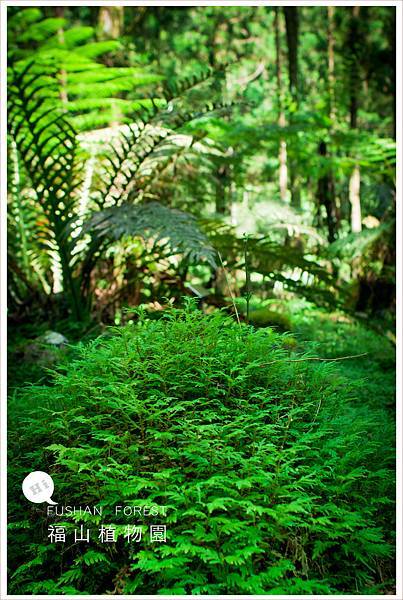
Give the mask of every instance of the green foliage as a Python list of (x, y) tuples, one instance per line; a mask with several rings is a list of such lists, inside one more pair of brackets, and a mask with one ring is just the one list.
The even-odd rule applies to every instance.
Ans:
[[(189, 306), (186, 311), (170, 310), (159, 320), (144, 320), (140, 312), (137, 324), (111, 330), (110, 334), (80, 348), (80, 356), (56, 375), (52, 386), (34, 386), (20, 391), (10, 403), (10, 412), (20, 425), (9, 436), (10, 509), (9, 526), (13, 541), (9, 560), (11, 593), (98, 594), (115, 589), (127, 594), (221, 594), (299, 594), (370, 593), (370, 589), (388, 590), (393, 549), (391, 517), (393, 442), (393, 423), (382, 409), (362, 405), (363, 383), (346, 380), (335, 367), (285, 350), (284, 337), (269, 329), (252, 330), (218, 314), (206, 316)], [(73, 505), (102, 505), (106, 516), (86, 516), (83, 522), (96, 530), (101, 522), (116, 524), (119, 542), (106, 548), (95, 538), (84, 552), (80, 545), (66, 543), (57, 553), (46, 538), (48, 522), (43, 513), (21, 499), (21, 479), (34, 468), (49, 471), (55, 482), (55, 500)], [(115, 504), (141, 505), (152, 504), (166, 507), (167, 516), (152, 519), (167, 526), (167, 543), (151, 544), (145, 536), (141, 543), (128, 545), (123, 534), (127, 519), (112, 516)], [(72, 531), (75, 520), (63, 516), (53, 521)], [(147, 531), (150, 519), (134, 519)]]
[[(394, 447), (395, 365), (394, 346), (395, 262), (395, 11), (393, 7), (292, 7), (283, 11), (269, 6), (99, 7), (8, 7), (9, 88), (8, 205), (10, 344), (9, 367), (9, 592), (18, 595), (261, 594), (389, 594), (394, 587)], [(21, 492), (21, 480), (35, 468), (53, 474), (57, 505), (101, 505), (105, 514), (46, 517), (46, 506), (27, 503)], [(166, 516), (115, 516), (115, 505), (166, 507)], [(70, 344), (55, 351), (43, 345), (47, 329), (65, 334)], [(117, 543), (100, 543), (97, 530), (102, 523), (116, 526)], [(47, 537), (50, 523), (66, 527), (68, 540), (54, 545)], [(149, 524), (167, 525), (167, 543), (150, 543)], [(125, 540), (126, 524), (141, 525), (143, 537), (140, 543)], [(74, 543), (73, 528), (90, 527), (91, 543)], [(204, 315), (182, 297), (197, 293)], [(353, 227), (351, 203), (362, 213)], [(107, 323), (128, 325), (105, 329)]]
[[(69, 304), (75, 319), (87, 318), (91, 303), (91, 275), (108, 241), (126, 236), (152, 237), (152, 253), (160, 251), (162, 237), (175, 252), (185, 253), (187, 261), (206, 259), (214, 266), (214, 253), (206, 238), (198, 229), (193, 217), (182, 212), (153, 203), (131, 206), (123, 201), (138, 202), (141, 195), (140, 181), (145, 162), (150, 160), (150, 155), (161, 153), (160, 143), (173, 130), (150, 128), (140, 119), (135, 127), (129, 127), (129, 134), (122, 132), (120, 149), (113, 149), (113, 157), (105, 168), (101, 188), (94, 193), (94, 199), (89, 198), (83, 207), (83, 166), (83, 149), (79, 147), (78, 138), (65, 113), (55, 102), (55, 93), (58, 89), (56, 73), (53, 69), (43, 70), (31, 61), (20, 72), (11, 66), (9, 105), (9, 131), (16, 157), (14, 162), (19, 170), (22, 165), (35, 193), (35, 199), (43, 218), (34, 222), (34, 231), (41, 241), (43, 253), (49, 257), (48, 264), (52, 266), (53, 286), (58, 273)], [(179, 127), (209, 110), (208, 106), (198, 112), (185, 113), (182, 109), (169, 117), (173, 127)], [(15, 227), (17, 222), (25, 237), (31, 235), (27, 213), (22, 221), (19, 215), (10, 223)], [(158, 108), (154, 103), (152, 111), (143, 112), (143, 119), (157, 119)], [(29, 253), (22, 243), (23, 260), (29, 260)], [(156, 159), (153, 170), (157, 170), (161, 163)], [(115, 189), (116, 181), (120, 177), (119, 190)], [(176, 152), (182, 152), (181, 146), (176, 145)], [(14, 186), (15, 193), (19, 196), (21, 191)], [(173, 156), (174, 150), (170, 148), (169, 157)]]
[[(18, 163), (23, 164), (35, 192), (35, 197), (41, 212), (39, 222), (35, 221), (33, 233), (38, 236), (45, 254), (52, 259), (56, 269), (60, 270), (65, 283), (66, 293), (77, 318), (81, 313), (78, 285), (72, 271), (72, 256), (75, 244), (72, 235), (76, 218), (73, 211), (76, 203), (76, 191), (81, 183), (78, 173), (77, 154), (77, 142), (75, 132), (66, 118), (60, 107), (56, 108), (54, 102), (55, 92), (58, 88), (54, 71), (38, 72), (33, 62), (26, 65), (22, 71), (16, 71), (12, 66), (9, 96), (9, 127), (10, 135), (15, 145), (15, 168), (19, 169)], [(27, 237), (30, 232), (26, 222), (21, 224)]]
[[(319, 305), (329, 306), (333, 308), (338, 305), (342, 294), (332, 273), (331, 261), (316, 260), (312, 255), (307, 253), (302, 243), (293, 244), (290, 240), (286, 245), (273, 233), (263, 236), (248, 236), (248, 272), (259, 274), (272, 288), (276, 285), (283, 290), (299, 294)], [(225, 260), (225, 265), (231, 272), (238, 269), (246, 270), (244, 247), (244, 237), (240, 237), (232, 227), (217, 219), (201, 219), (201, 226), (208, 236), (214, 248), (218, 250)], [(264, 286), (254, 286), (258, 289)]]
[[(336, 241), (327, 248), (327, 255), (336, 263), (341, 264), (340, 277), (344, 279), (347, 299), (347, 306), (353, 307), (358, 311), (377, 316), (383, 312), (385, 318), (385, 311), (394, 297), (395, 291), (396, 269), (396, 254), (395, 247), (396, 227), (394, 215), (387, 215), (382, 223), (373, 228), (365, 229), (359, 233), (347, 235), (343, 240)], [(394, 328), (393, 324), (386, 322), (391, 319), (385, 319), (385, 327), (390, 330)]]
[(393, 336), (388, 337), (384, 322), (381, 327), (376, 327), (377, 323), (373, 321), (360, 321), (337, 312), (327, 313), (305, 303), (293, 302), (286, 308), (292, 316), (292, 323), (294, 335), (303, 340), (314, 352), (327, 359), (341, 359), (338, 365), (346, 378), (352, 381), (358, 381), (365, 389), (365, 405), (378, 406), (381, 401), (381, 406), (393, 411), (395, 406), (396, 384), (395, 357), (396, 351), (393, 341)]
[(92, 129), (96, 127), (107, 126), (110, 122), (119, 119), (126, 121), (129, 114), (142, 106), (142, 101), (149, 102), (143, 95), (138, 100), (128, 97), (134, 90), (143, 89), (160, 81), (161, 77), (144, 69), (128, 67), (109, 67), (101, 61), (106, 56), (115, 53), (122, 47), (119, 40), (95, 40), (94, 27), (70, 25), (66, 18), (46, 18), (40, 9), (29, 8), (20, 10), (8, 20), (9, 55), (17, 72), (23, 71), (31, 61), (33, 49), (35, 53), (35, 62), (39, 71), (48, 69), (51, 64), (57, 73), (60, 84), (60, 95), (64, 111), (69, 113), (70, 121), (76, 129)]
[[(381, 235), (393, 211), (395, 174), (395, 143), (392, 137), (394, 11), (386, 7), (363, 8), (359, 24), (348, 8), (335, 9), (332, 21), (326, 10), (295, 11), (295, 18), (303, 24), (295, 43), (300, 49), (297, 70), (300, 90), (288, 91), (291, 74), (283, 63), (278, 75), (276, 62), (275, 11), (270, 8), (231, 7), (230, 12), (219, 7), (143, 8), (121, 7), (116, 39), (105, 39), (95, 24), (102, 14), (96, 8), (63, 7), (53, 9), (10, 7), (8, 29), (12, 121), (10, 147), (12, 183), (10, 187), (11, 297), (17, 311), (29, 298), (61, 292), (62, 282), (69, 304), (77, 318), (90, 315), (94, 294), (119, 310), (126, 301), (162, 300), (160, 294), (177, 297), (188, 274), (188, 259), (206, 258), (212, 267), (202, 284), (213, 289), (217, 277), (210, 245), (220, 252), (225, 266), (236, 280), (244, 270), (242, 234), (248, 233), (252, 293), (260, 286), (263, 296), (299, 294), (321, 306), (377, 311), (376, 301), (361, 301), (368, 286), (372, 298), (379, 296), (378, 287), (389, 287), (381, 309), (393, 307), (393, 251), (384, 262), (371, 258), (370, 280), (363, 287), (358, 280), (366, 266), (365, 256), (359, 269), (351, 269), (347, 250), (351, 247), (348, 180), (355, 165), (360, 165), (362, 222), (377, 220), (373, 236)], [(133, 244), (133, 236), (110, 243), (117, 231), (127, 232), (126, 223), (135, 226), (143, 212), (159, 221), (154, 202), (164, 206), (168, 245), (155, 244), (142, 230)], [(182, 222), (171, 208), (200, 217), (209, 243), (203, 248), (203, 234), (194, 227), (183, 236)], [(63, 145), (74, 143), (74, 170), (51, 165), (54, 140), (57, 163), (62, 162)], [(279, 192), (279, 148), (284, 143), (287, 155), (286, 200)], [(65, 189), (66, 170), (78, 180), (61, 202), (52, 190), (54, 178)], [(335, 61), (334, 83), (327, 76), (332, 32)], [(40, 177), (47, 196), (55, 195), (51, 211), (42, 205)], [(282, 57), (293, 40), (279, 32), (279, 47)], [(112, 279), (120, 284), (112, 299), (102, 294)], [(158, 282), (165, 277), (167, 256), (172, 284), (161, 288)], [(357, 126), (348, 126), (353, 99), (356, 105)], [(145, 220), (148, 230), (159, 235), (161, 223)], [(111, 233), (99, 230), (100, 221), (111, 224)], [(40, 144), (35, 149), (31, 142), (40, 130)], [(328, 251), (326, 239), (340, 238)], [(278, 26), (284, 29), (284, 12), (280, 11)], [(246, 292), (235, 280), (236, 295)], [(68, 139), (65, 126), (78, 132)], [(340, 93), (336, 99), (330, 88), (336, 84)], [(387, 250), (393, 246), (392, 234), (386, 241)], [(39, 154), (42, 168), (34, 175)], [(171, 253), (180, 248), (180, 261)], [(357, 27), (357, 40), (352, 34), (352, 26)], [(29, 65), (35, 51), (35, 65)], [(363, 81), (370, 94), (362, 91)]]

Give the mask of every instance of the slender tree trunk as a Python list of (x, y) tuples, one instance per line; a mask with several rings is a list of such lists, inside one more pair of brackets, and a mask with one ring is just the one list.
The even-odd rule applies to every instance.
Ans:
[[(331, 244), (336, 239), (338, 226), (338, 212), (336, 208), (334, 179), (331, 164), (331, 156), (329, 146), (324, 139), (319, 144), (318, 152), (323, 162), (324, 171), (318, 182), (318, 190), (319, 212), (321, 206), (325, 206), (326, 216), (326, 221), (328, 232), (328, 240)], [(328, 9), (328, 38), (327, 36), (328, 56), (328, 112), (331, 123), (329, 133), (331, 134), (335, 117), (334, 92), (335, 83), (334, 64), (334, 43), (333, 28), (334, 8), (329, 6)]]
[[(360, 81), (359, 60), (360, 43), (359, 30), (360, 6), (357, 5), (352, 8), (350, 23), (348, 43), (350, 56), (350, 67), (349, 71), (350, 75), (349, 87), (350, 93), (350, 126), (351, 130), (357, 129), (357, 123), (359, 100)], [(351, 208), (351, 231), (357, 233), (362, 230), (361, 215), (360, 186), (360, 169), (358, 164), (356, 163), (353, 168), (350, 178), (349, 185), (349, 200)]]
[[(296, 6), (285, 6), (284, 11), (286, 26), (286, 32), (288, 52), (288, 60), (289, 82), (290, 93), (296, 107), (298, 107), (299, 90), (298, 89), (298, 46), (299, 24), (299, 14)], [(300, 184), (296, 159), (288, 161), (291, 197), (291, 204), (296, 208), (300, 208), (301, 204), (300, 191)]]
[(99, 8), (98, 21), (99, 38), (104, 39), (116, 39), (121, 35), (123, 28), (124, 10), (124, 6), (102, 6)]
[[(229, 165), (223, 162), (215, 171), (216, 188), (215, 209), (218, 214), (229, 216), (231, 213), (231, 207), (232, 203), (231, 192), (231, 169)], [(209, 46), (208, 59), (210, 67), (214, 70), (217, 66), (217, 59), (216, 54), (218, 49), (217, 38), (222, 22), (218, 14), (217, 17), (213, 22), (209, 38)], [(226, 89), (227, 81), (225, 77), (220, 83), (220, 90), (223, 96), (225, 96), (227, 91)], [(228, 116), (224, 116), (222, 119), (227, 120)]]
[(212, 26), (211, 32), (209, 37), (208, 48), (209, 46), (208, 57), (209, 63), (212, 68), (215, 68), (216, 64), (216, 38), (219, 26), (219, 21), (217, 18)]
[(328, 77), (329, 111), (329, 116), (332, 122), (334, 121), (336, 116), (335, 109), (335, 68), (334, 45), (334, 6), (327, 6), (328, 32), (327, 40), (328, 44)]
[(299, 21), (298, 10), (296, 6), (285, 6), (284, 10), (286, 25), (286, 31), (288, 50), (289, 72), (289, 80), (291, 95), (296, 101), (298, 97), (298, 47)]
[[(124, 6), (102, 6), (99, 8), (98, 19), (98, 25), (97, 30), (99, 39), (103, 40), (116, 39), (123, 33), (124, 17)], [(118, 104), (112, 101), (111, 108), (112, 116), (109, 125), (113, 127), (119, 126), (122, 120), (122, 114), (118, 106)], [(113, 67), (113, 62), (109, 61), (109, 66)]]
[(359, 60), (359, 46), (360, 42), (359, 37), (359, 23), (360, 5), (355, 5), (352, 10), (352, 15), (350, 19), (349, 44), (349, 49), (351, 58), (350, 71), (350, 79), (349, 83), (350, 93), (350, 125), (351, 129), (355, 129), (357, 126), (358, 96), (360, 85)]
[[(324, 205), (326, 212), (326, 220), (328, 232), (328, 240), (331, 244), (336, 238), (337, 223), (336, 216), (336, 209), (334, 195), (334, 184), (331, 169), (327, 168), (324, 173), (319, 179), (318, 184), (318, 192), (319, 206)], [(329, 159), (326, 142), (322, 140), (319, 145), (319, 154), (324, 160)]]
[[(275, 7), (275, 28), (276, 50), (276, 66), (277, 86), (278, 106), (279, 104), (278, 124), (280, 128), (284, 128), (286, 124), (284, 108), (284, 96), (282, 78), (282, 61), (280, 37), (281, 30), (278, 7)], [(287, 199), (288, 172), (287, 171), (287, 148), (285, 139), (281, 138), (280, 140), (279, 153), (279, 183), (280, 197), (282, 201), (286, 201)]]
[(351, 231), (354, 233), (359, 233), (362, 229), (361, 211), (360, 194), (360, 170), (358, 165), (355, 165), (349, 182), (349, 198), (351, 206)]

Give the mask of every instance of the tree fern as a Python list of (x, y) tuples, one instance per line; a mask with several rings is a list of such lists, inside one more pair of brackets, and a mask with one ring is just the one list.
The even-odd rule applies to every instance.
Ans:
[[(126, 236), (151, 237), (154, 241), (153, 252), (163, 249), (161, 239), (167, 240), (170, 249), (185, 256), (187, 261), (198, 261), (203, 258), (214, 265), (214, 253), (206, 238), (197, 228), (196, 222), (191, 216), (157, 204), (129, 206), (128, 202), (138, 202), (145, 173), (138, 173), (160, 143), (172, 131), (145, 124), (144, 119), (156, 119), (160, 110), (155, 102), (151, 101), (152, 111), (142, 106), (143, 120), (139, 120), (122, 133), (120, 146), (111, 147), (112, 157), (107, 157), (108, 163), (106, 180), (82, 213), (78, 208), (82, 186), (82, 162), (86, 154), (79, 145), (78, 138), (60, 102), (57, 103), (58, 71), (56, 67), (44, 73), (33, 63), (26, 64), (22, 70), (20, 64), (12, 63), (10, 69), (9, 120), (11, 140), (15, 143), (45, 218), (40, 231), (52, 262), (59, 264), (63, 285), (76, 318), (82, 318), (88, 310), (91, 297), (89, 282), (92, 270), (110, 241)], [(207, 107), (186, 114), (182, 111), (173, 118), (177, 127), (206, 113), (211, 108)], [(171, 145), (168, 156), (174, 155), (175, 147)], [(81, 227), (84, 217), (87, 221), (86, 227)]]

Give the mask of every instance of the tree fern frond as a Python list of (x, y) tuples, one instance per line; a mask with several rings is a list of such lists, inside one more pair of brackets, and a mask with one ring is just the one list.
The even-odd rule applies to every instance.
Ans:
[[(311, 258), (306, 257), (303, 248), (290, 245), (286, 246), (265, 236), (261, 237), (248, 237), (248, 271), (262, 275), (274, 283), (278, 282), (287, 290), (295, 292), (320, 305), (336, 307), (338, 303), (335, 298), (335, 290), (338, 289), (335, 278), (329, 270), (328, 265), (323, 265)], [(212, 246), (218, 250), (230, 270), (245, 269), (244, 246), (245, 242), (243, 238), (239, 238), (232, 227), (218, 219), (200, 219), (200, 227), (208, 237)]]
[(157, 202), (134, 204), (127, 203), (118, 207), (111, 207), (93, 214), (85, 226), (85, 231), (90, 232), (93, 237), (101, 240), (106, 238), (116, 240), (126, 236), (139, 237), (147, 240), (152, 238), (157, 249), (159, 243), (167, 244), (171, 252), (183, 254), (191, 262), (199, 262), (203, 260), (212, 266), (216, 267), (216, 254), (206, 235), (201, 232), (194, 217), (187, 213), (164, 206)]
[(10, 135), (15, 143), (27, 174), (46, 218), (46, 233), (43, 229), (43, 240), (52, 261), (52, 265), (61, 272), (66, 285), (66, 292), (71, 299), (77, 318), (81, 313), (81, 309), (76, 282), (72, 271), (72, 253), (76, 244), (71, 235), (77, 216), (73, 213), (76, 200), (76, 191), (80, 184), (80, 179), (77, 175), (77, 141), (75, 132), (61, 110), (46, 98), (36, 98), (36, 92), (42, 89), (40, 84), (32, 86), (32, 78), (29, 66), (21, 73), (10, 72), (14, 75), (9, 96), (10, 114)]
[(179, 98), (194, 88), (204, 83), (217, 74), (209, 67), (205, 67), (199, 74), (177, 80), (169, 79), (171, 80), (165, 82), (163, 95), (166, 100), (169, 101)]
[(46, 18), (40, 21), (32, 23), (26, 30), (24, 33), (20, 34), (19, 40), (24, 43), (29, 42), (43, 42), (55, 34), (66, 25), (66, 20), (63, 18), (58, 18), (55, 17), (51, 18)]
[[(44, 73), (48, 73), (52, 65), (57, 80), (63, 74), (63, 80), (58, 82), (58, 94), (63, 87), (63, 93), (67, 99), (64, 103), (63, 110), (78, 111), (82, 114), (75, 115), (76, 126), (88, 128), (98, 128), (119, 120), (121, 112), (125, 115), (132, 110), (141, 108), (141, 104), (132, 105), (123, 103), (126, 98), (120, 98), (112, 108), (108, 98), (118, 95), (126, 95), (137, 87), (150, 85), (161, 81), (162, 77), (139, 68), (109, 67), (96, 61), (99, 56), (119, 49), (121, 44), (117, 40), (91, 41), (96, 35), (93, 27), (66, 27), (67, 23), (62, 19), (44, 19), (40, 12), (28, 13), (24, 10), (19, 10), (19, 19), (11, 20), (9, 24), (10, 39), (17, 40), (16, 46), (10, 49), (10, 58), (13, 62), (14, 78), (20, 71), (23, 77), (26, 69), (39, 76)], [(34, 66), (32, 64), (32, 56), (25, 47), (25, 38), (36, 45)], [(18, 30), (25, 21), (27, 25), (25, 32)], [(59, 99), (55, 96), (54, 103), (58, 104)], [(73, 103), (83, 101), (75, 107)], [(154, 103), (153, 99), (144, 103)], [(60, 28), (64, 30), (60, 37)], [(93, 99), (95, 106), (90, 104)], [(101, 105), (104, 98), (105, 104)]]

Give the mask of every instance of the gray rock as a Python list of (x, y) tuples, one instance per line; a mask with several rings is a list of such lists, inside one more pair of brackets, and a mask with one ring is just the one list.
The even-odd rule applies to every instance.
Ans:
[(61, 358), (65, 353), (67, 349), (68, 339), (60, 333), (52, 331), (47, 331), (25, 346), (24, 359), (30, 362), (34, 362), (43, 366), (50, 366), (60, 361)]
[(37, 341), (42, 343), (47, 344), (54, 346), (60, 347), (68, 343), (68, 339), (60, 333), (52, 331), (46, 331), (43, 335), (39, 337)]

